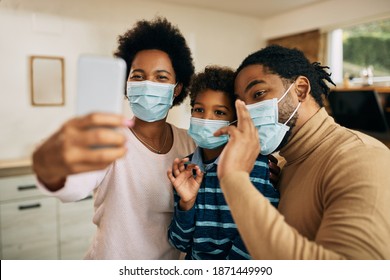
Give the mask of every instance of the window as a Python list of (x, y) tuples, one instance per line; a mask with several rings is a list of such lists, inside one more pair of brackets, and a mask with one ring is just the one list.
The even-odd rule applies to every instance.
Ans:
[(368, 83), (376, 83), (386, 85), (390, 85), (390, 19), (384, 19), (356, 25), (332, 31), (329, 35), (329, 57), (330, 61), (328, 63), (331, 67), (333, 80), (337, 83), (341, 83), (344, 78), (349, 78), (354, 84), (363, 84), (367, 83), (367, 77), (372, 73), (372, 78)]

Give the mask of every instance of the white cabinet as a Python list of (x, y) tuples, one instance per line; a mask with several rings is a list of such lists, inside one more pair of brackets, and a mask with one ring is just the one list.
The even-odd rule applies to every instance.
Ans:
[(1, 241), (2, 249), (2, 259), (58, 259), (56, 215), (56, 201), (52, 198), (39, 198), (7, 203), (2, 203), (0, 207), (2, 239)]
[(56, 200), (53, 198), (43, 197), (37, 189), (34, 183), (34, 177), (30, 175), (0, 178), (0, 214), (1, 236), (1, 259), (58, 259), (58, 249), (57, 242), (58, 238)]
[(95, 227), (92, 222), (93, 212), (93, 203), (92, 199), (86, 199), (79, 202), (69, 203), (62, 203), (55, 198), (45, 196), (36, 188), (35, 183), (34, 177), (32, 174), (6, 177), (0, 177), (0, 259), (83, 259), (95, 231)]
[(59, 203), (59, 229), (60, 235), (59, 239), (60, 245), (60, 258), (64, 260), (81, 259), (83, 258), (92, 240), (93, 235), (96, 230), (96, 226), (92, 223), (93, 205), (92, 197), (88, 197), (87, 199), (72, 203)]

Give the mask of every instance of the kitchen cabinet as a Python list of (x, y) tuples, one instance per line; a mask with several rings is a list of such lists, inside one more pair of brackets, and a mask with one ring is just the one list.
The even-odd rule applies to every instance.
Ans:
[(93, 235), (96, 230), (96, 226), (92, 223), (93, 207), (93, 201), (92, 196), (80, 201), (72, 203), (58, 203), (59, 223), (59, 232), (60, 258), (65, 260), (76, 259), (82, 259), (84, 256), (92, 240)]
[(93, 200), (90, 198), (78, 202), (68, 203), (62, 203), (58, 199), (42, 195), (35, 185), (35, 180), (33, 174), (20, 174), (16, 175), (12, 173), (12, 177), (1, 174), (0, 181), (0, 259), (39, 259), (43, 260), (56, 259), (82, 259), (91, 241), (95, 231), (95, 227), (92, 222), (93, 212)]

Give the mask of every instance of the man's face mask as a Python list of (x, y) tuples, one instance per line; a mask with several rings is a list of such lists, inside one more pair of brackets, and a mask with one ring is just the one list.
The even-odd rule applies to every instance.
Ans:
[(302, 102), (299, 102), (296, 108), (287, 121), (283, 124), (278, 122), (278, 113), (279, 115), (278, 103), (285, 97), (294, 83), (290, 85), (290, 86), (279, 100), (276, 98), (270, 99), (246, 106), (250, 114), (254, 124), (258, 131), (259, 136), (260, 140), (261, 150), (261, 154), (266, 155), (270, 154), (275, 151), (282, 141), (286, 133), (290, 128), (290, 127), (286, 125), (296, 113)]
[(174, 84), (158, 83), (145, 80), (147, 81), (135, 82), (127, 82), (127, 96), (129, 100), (130, 106), (135, 116), (140, 119), (147, 122), (152, 122), (157, 121), (163, 119), (167, 116), (168, 111), (171, 107), (173, 102), (173, 97), (175, 85)]
[(229, 121), (215, 120), (203, 119), (199, 118), (191, 117), (190, 123), (190, 127), (188, 133), (191, 137), (196, 143), (199, 147), (207, 149), (214, 149), (220, 146), (225, 144), (228, 140), (228, 135), (224, 135), (217, 137), (213, 136), (214, 132), (223, 127), (229, 125)]

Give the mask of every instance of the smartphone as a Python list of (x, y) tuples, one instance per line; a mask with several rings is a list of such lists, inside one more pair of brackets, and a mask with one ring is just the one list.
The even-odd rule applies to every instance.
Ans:
[(114, 113), (118, 114), (122, 114), (123, 103), (126, 81), (126, 64), (124, 59), (105, 56), (91, 55), (81, 55), (78, 60), (77, 71), (77, 84), (76, 113), (78, 116), (88, 114), (94, 112)]

